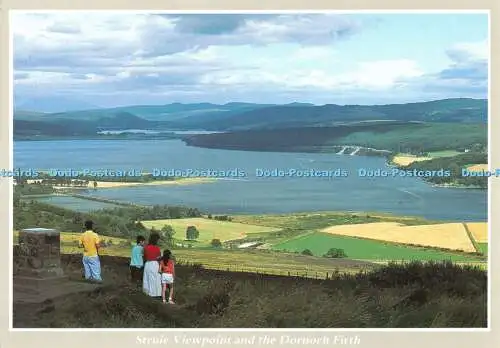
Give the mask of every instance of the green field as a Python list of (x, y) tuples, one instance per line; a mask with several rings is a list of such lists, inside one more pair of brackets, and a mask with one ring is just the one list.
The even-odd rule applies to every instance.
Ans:
[(237, 215), (233, 216), (233, 221), (247, 224), (267, 226), (282, 228), (278, 231), (269, 233), (254, 234), (250, 237), (261, 238), (267, 243), (272, 244), (278, 244), (293, 238), (332, 226), (360, 224), (378, 222), (395, 222), (407, 225), (425, 225), (429, 224), (440, 223), (439, 221), (433, 221), (415, 217), (400, 217), (387, 214), (364, 212), (349, 213), (343, 212), (327, 212), (305, 213), (258, 215)]
[(488, 243), (477, 243), (477, 244), (479, 248), (480, 252), (487, 256), (488, 254)]
[[(347, 273), (354, 273), (364, 270), (373, 269), (377, 264), (352, 260), (338, 260), (291, 254), (267, 250), (243, 250), (182, 248), (173, 250), (176, 261), (183, 264), (200, 265), (209, 269), (227, 270), (241, 272), (261, 273), (279, 275), (298, 275), (316, 278), (325, 278), (327, 273), (330, 275), (338, 270)], [(122, 238), (101, 236), (104, 241), (110, 241), (114, 244), (102, 248), (99, 255), (130, 257), (132, 241)], [(80, 254), (83, 250), (77, 246), (80, 233), (61, 232), (61, 252), (67, 254)], [(14, 245), (18, 244), (18, 231), (14, 231)]]
[(294, 252), (301, 252), (307, 248), (316, 256), (322, 256), (331, 248), (342, 248), (350, 259), (381, 261), (388, 260), (400, 261), (417, 260), (440, 260), (463, 261), (481, 261), (476, 257), (443, 252), (436, 250), (412, 247), (355, 238), (341, 236), (337, 236), (325, 233), (317, 232), (306, 236), (298, 237), (282, 243), (273, 246), (273, 249)]
[(376, 222), (396, 222), (408, 225), (421, 225), (437, 223), (443, 223), (438, 221), (432, 221), (417, 217), (400, 217), (387, 214), (364, 212), (355, 212), (351, 213), (341, 212), (318, 212), (314, 213), (273, 214), (265, 215), (237, 215), (233, 216), (233, 221), (247, 224), (306, 230), (316, 229), (320, 229), (332, 226), (351, 224), (360, 224)]
[(164, 225), (171, 225), (175, 232), (174, 238), (178, 240), (184, 240), (187, 227), (190, 226), (195, 226), (199, 232), (199, 237), (197, 240), (197, 244), (209, 244), (212, 239), (219, 239), (222, 241), (234, 240), (244, 238), (250, 235), (255, 234), (269, 233), (279, 230), (274, 227), (261, 226), (241, 223), (237, 222), (219, 221), (206, 218), (187, 218), (183, 219), (169, 219), (142, 221), (143, 225), (148, 228), (152, 228), (161, 229)]

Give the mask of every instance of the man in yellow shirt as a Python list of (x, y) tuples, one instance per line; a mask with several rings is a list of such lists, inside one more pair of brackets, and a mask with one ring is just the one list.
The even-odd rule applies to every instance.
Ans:
[(93, 221), (85, 221), (85, 227), (86, 231), (82, 233), (79, 242), (79, 246), (84, 249), (83, 256), (82, 260), (85, 274), (85, 278), (86, 280), (102, 282), (101, 273), (101, 269), (99, 256), (100, 240), (98, 234), (93, 231)]

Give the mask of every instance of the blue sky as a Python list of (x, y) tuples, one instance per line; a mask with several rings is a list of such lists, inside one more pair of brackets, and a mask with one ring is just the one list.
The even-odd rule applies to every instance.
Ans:
[(64, 98), (105, 107), (135, 104), (195, 103), (200, 102), (224, 103), (238, 101), (268, 103), (310, 102), (317, 104), (370, 104), (399, 103), (458, 97), (487, 98), (488, 36), (488, 18), (486, 14), (398, 14), (209, 14), (136, 14), (128, 12), (54, 12), (50, 13), (14, 13), (11, 22), (14, 39), (14, 94), (17, 100), (38, 99), (53, 100)]

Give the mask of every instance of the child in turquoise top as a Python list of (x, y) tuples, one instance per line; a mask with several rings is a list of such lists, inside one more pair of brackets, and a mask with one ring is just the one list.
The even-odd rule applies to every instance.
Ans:
[(138, 236), (136, 240), (136, 245), (132, 247), (131, 255), (130, 268), (131, 276), (131, 280), (139, 286), (141, 286), (142, 278), (143, 274), (144, 258), (144, 248), (145, 238), (142, 236)]

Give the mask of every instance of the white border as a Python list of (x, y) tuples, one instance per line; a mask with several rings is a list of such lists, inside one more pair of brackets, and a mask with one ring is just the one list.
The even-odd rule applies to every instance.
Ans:
[[(488, 205), (488, 224), (487, 222), (488, 230), (488, 268), (487, 273), (488, 281), (487, 297), (488, 303), (487, 314), (488, 328), (491, 329), (492, 302), (491, 299), (491, 278), (492, 274), (491, 259), (492, 254), (491, 247), (491, 222), (492, 210), (491, 206), (492, 186), (492, 178), (488, 177), (488, 197), (487, 201)], [(490, 171), (492, 167), (492, 157), (491, 152), (492, 148), (491, 143), (492, 136), (491, 125), (491, 61), (492, 54), (491, 49), (491, 12), (488, 10), (488, 88), (488, 107), (487, 111), (488, 137), (488, 166)]]
[[(11, 153), (9, 160), (9, 169), (13, 168), (14, 151), (13, 130), (14, 121), (13, 102), (13, 85), (14, 73), (13, 62), (14, 58), (13, 41), (13, 31), (11, 30), (12, 16), (12, 12), (9, 10), (8, 17), (8, 25), (7, 29), (9, 33), (9, 95), (9, 101), (8, 99), (9, 107), (9, 144)], [(13, 226), (13, 182), (14, 182), (13, 178), (8, 178), (9, 182), (9, 232), (9, 277), (10, 282), (9, 291), (9, 330), (13, 330), (13, 274)]]
[[(61, 10), (9, 10), (8, 17), (9, 43), (9, 106), (10, 120), (9, 141), (12, 153), (9, 159), (9, 167), (13, 168), (14, 149), (13, 144), (13, 78), (14, 74), (13, 63), (13, 34), (11, 27), (13, 13), (28, 14), (42, 14), (58, 12), (116, 13), (157, 14), (284, 14), (322, 14), (326, 13), (345, 14), (403, 14), (488, 14), (488, 20), (488, 118), (488, 165), (491, 172), (491, 39), (491, 10), (485, 10), (361, 10), (127, 10), (123, 9), (109, 10), (85, 10), (65, 9)], [(322, 328), (297, 328), (289, 329), (267, 328), (171, 328), (160, 329), (140, 328), (94, 329), (85, 328), (71, 329), (59, 329), (37, 328), (30, 329), (18, 328), (13, 328), (13, 235), (9, 232), (9, 274), (10, 278), (9, 297), (9, 332), (128, 332), (132, 331), (161, 333), (178, 332), (490, 332), (492, 307), (491, 292), (491, 176), (488, 181), (488, 259), (487, 324), (487, 328), (444, 328), (440, 329), (422, 328)], [(9, 178), (9, 231), (13, 231), (13, 178)]]
[(10, 9), (9, 14), (13, 12), (18, 13), (34, 14), (39, 13), (70, 12), (84, 12), (91, 13), (95, 12), (104, 13), (115, 13), (120, 12), (125, 13), (148, 14), (323, 14), (327, 13), (350, 14), (364, 14), (368, 13), (387, 14), (395, 14), (399, 13), (404, 14), (461, 14), (487, 14), (490, 18), (490, 10), (460, 9), (423, 10), (419, 9), (405, 10), (394, 9), (380, 10), (333, 10), (329, 9), (309, 10), (304, 9), (284, 10), (209, 10), (165, 10), (155, 9), (149, 10), (135, 9), (119, 9), (105, 10), (83, 9), (79, 10), (71, 9), (50, 10), (42, 9), (24, 10)]

